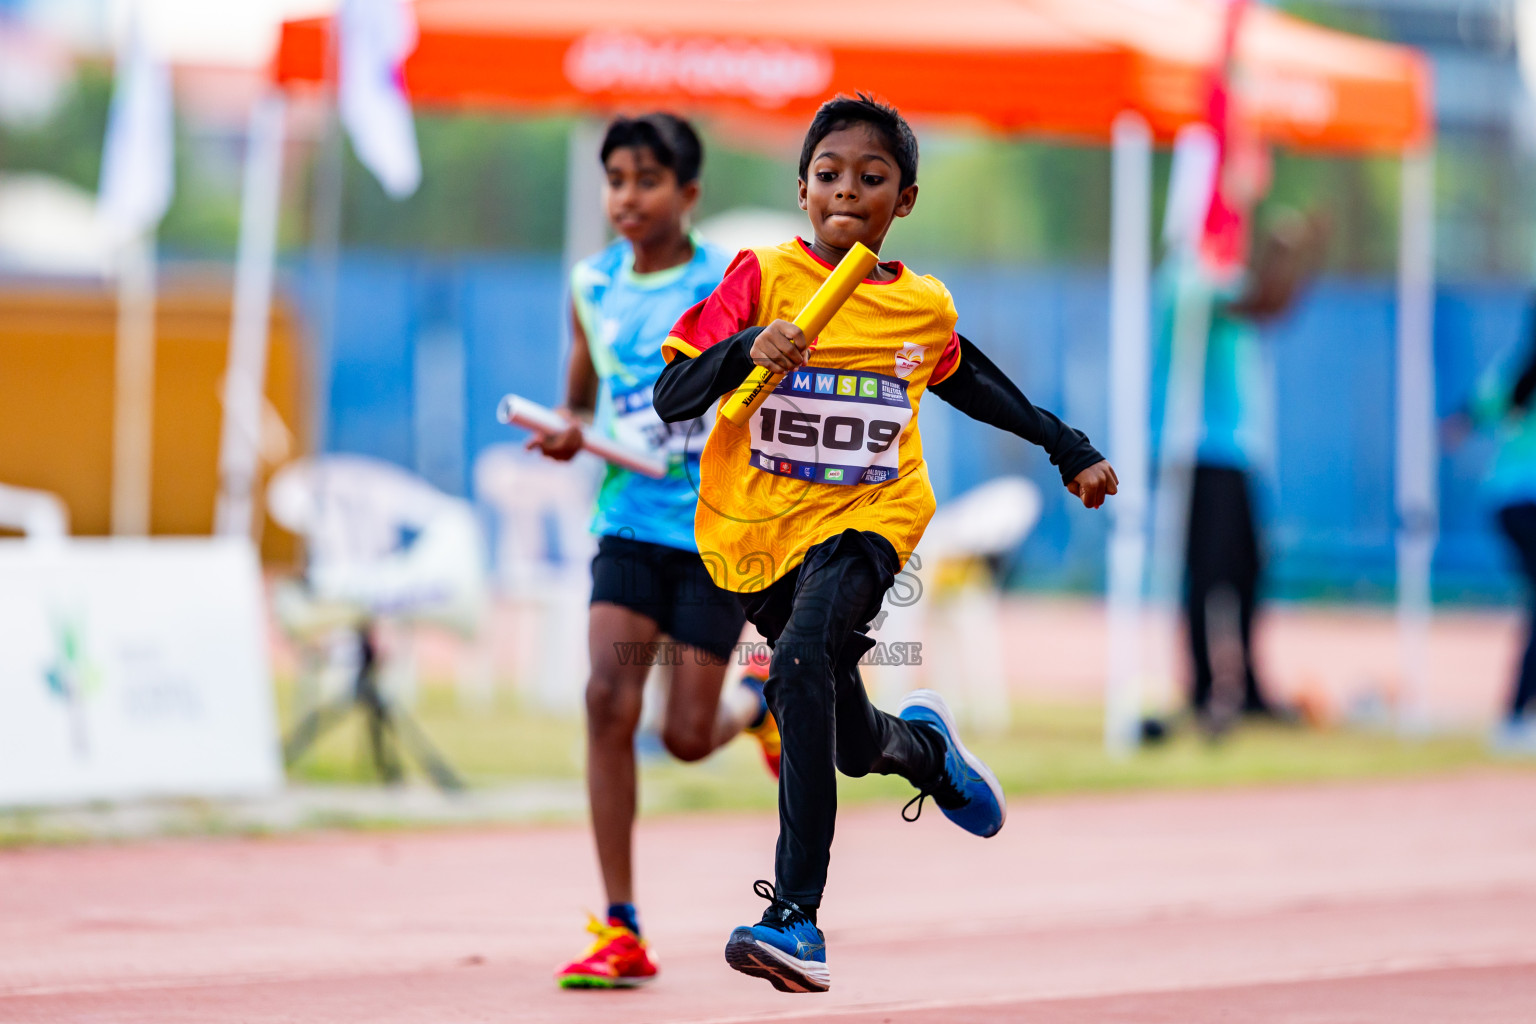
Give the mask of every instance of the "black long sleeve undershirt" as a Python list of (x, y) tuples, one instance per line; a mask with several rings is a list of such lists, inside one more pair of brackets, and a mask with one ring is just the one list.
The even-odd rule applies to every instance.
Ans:
[(1065, 423), (1053, 413), (1033, 405), (1017, 386), (970, 340), (960, 335), (961, 362), (951, 375), (928, 390), (970, 417), (1016, 435), (1044, 449), (1060, 473), (1064, 483), (1069, 483), (1083, 470), (1103, 460), (1103, 456), (1092, 446), (1086, 435)]
[[(961, 360), (953, 375), (928, 390), (970, 417), (1017, 435), (1043, 448), (1066, 482), (1102, 458), (1085, 436), (1048, 411), (1034, 406), (1013, 382), (967, 338), (960, 336)], [(713, 403), (739, 386), (753, 369), (750, 347), (762, 328), (752, 327), (721, 341), (693, 358), (675, 358), (662, 372), (654, 388), (653, 406), (662, 419), (672, 423), (704, 415)]]
[(764, 328), (751, 327), (720, 341), (693, 358), (677, 357), (665, 367), (653, 388), (653, 406), (662, 420), (669, 423), (685, 421), (704, 415), (716, 400), (739, 387), (755, 367), (750, 352), (752, 344)]

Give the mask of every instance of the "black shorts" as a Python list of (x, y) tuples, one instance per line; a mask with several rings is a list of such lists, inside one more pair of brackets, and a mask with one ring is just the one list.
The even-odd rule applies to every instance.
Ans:
[(720, 658), (729, 658), (740, 638), (746, 617), (735, 595), (716, 586), (697, 552), (611, 535), (603, 535), (592, 563), (593, 587), (591, 601), (617, 604), (654, 620), (661, 632), (674, 640), (706, 651)]

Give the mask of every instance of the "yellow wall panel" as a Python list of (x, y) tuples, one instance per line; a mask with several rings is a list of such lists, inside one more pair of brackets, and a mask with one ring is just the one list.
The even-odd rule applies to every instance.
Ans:
[[(108, 287), (0, 284), (0, 482), (58, 493), (70, 509), (72, 532), (86, 536), (108, 533), (110, 518), (115, 296)], [(221, 389), (228, 348), (230, 307), (228, 282), (169, 282), (161, 290), (157, 311), (151, 529), (157, 535), (197, 535), (211, 532), (217, 481), (217, 459), (222, 412)], [(280, 303), (273, 313), (266, 395), (293, 436), (295, 456), (307, 447), (301, 352), (293, 319)], [(294, 539), (269, 521), (263, 521), (262, 554), (267, 562), (290, 562), (295, 555)]]

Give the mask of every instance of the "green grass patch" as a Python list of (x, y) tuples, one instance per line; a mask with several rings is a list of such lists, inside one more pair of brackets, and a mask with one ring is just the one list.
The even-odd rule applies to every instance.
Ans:
[[(1103, 749), (1100, 712), (1096, 707), (1022, 704), (1007, 732), (966, 738), (971, 748), (988, 762), (1011, 795), (1270, 784), (1432, 774), (1495, 764), (1480, 735), (1456, 734), (1407, 739), (1383, 732), (1249, 725), (1214, 743), (1187, 730), (1127, 758), (1110, 757)], [(539, 780), (578, 779), (582, 776), (583, 732), (579, 719), (539, 713), (505, 693), (487, 708), (462, 707), (449, 687), (424, 687), (415, 712), (418, 721), (471, 785), (492, 786)], [(753, 742), (742, 737), (700, 764), (682, 765), (660, 752), (642, 758), (642, 806), (649, 812), (770, 809), (777, 796)], [(360, 718), (355, 716), (333, 731), (289, 772), (297, 782), (372, 783)], [(901, 779), (841, 779), (841, 798), (848, 802), (905, 799), (912, 791)], [(279, 695), (285, 723), (292, 718), (292, 693), (285, 688)]]
[[(450, 686), (424, 686), (411, 715), (464, 779), (472, 785), (493, 785), (519, 781), (582, 778), (583, 728), (579, 719), (542, 713), (529, 708), (509, 693), (498, 693), (489, 706), (481, 708), (463, 704)], [(315, 783), (375, 783), (362, 713), (355, 711), (323, 734), (289, 770), (290, 780)], [(282, 683), (277, 686), (278, 710), (285, 737), (297, 718), (295, 687)], [(405, 759), (408, 773), (414, 773), (415, 766)]]

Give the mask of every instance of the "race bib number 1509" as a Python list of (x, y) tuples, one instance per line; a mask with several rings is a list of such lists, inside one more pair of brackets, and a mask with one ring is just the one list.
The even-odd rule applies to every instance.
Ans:
[(898, 475), (900, 462), (899, 439), (913, 416), (905, 380), (875, 373), (843, 371), (805, 366), (787, 375), (754, 414), (751, 424), (752, 438), (751, 463), (758, 470), (815, 482), (841, 485), (886, 483)]

